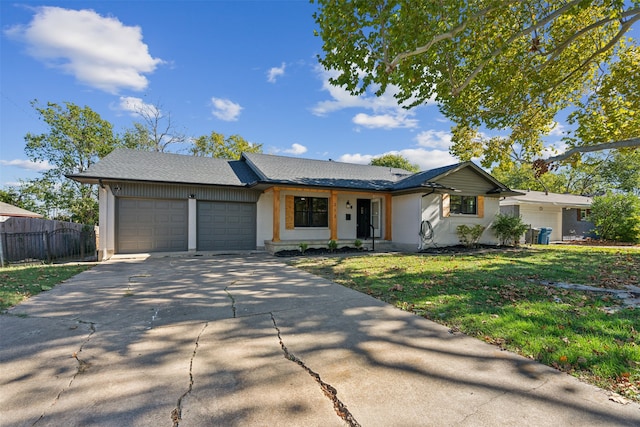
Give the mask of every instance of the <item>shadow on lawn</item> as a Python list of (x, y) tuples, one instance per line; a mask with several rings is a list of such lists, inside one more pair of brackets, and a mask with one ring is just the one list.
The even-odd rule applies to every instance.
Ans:
[(583, 281), (598, 279), (598, 272), (616, 264), (620, 279), (607, 275), (608, 282), (636, 281), (636, 263), (640, 262), (640, 253), (590, 252), (557, 251), (525, 249), (505, 252), (455, 253), (432, 255), (389, 255), (353, 260), (346, 258), (333, 258), (324, 262), (308, 263), (304, 268), (409, 311), (506, 349), (515, 351), (566, 372), (589, 377), (598, 384), (635, 398), (640, 392), (640, 368), (635, 361), (640, 359), (640, 320), (634, 307), (622, 308), (613, 313), (604, 308), (620, 307), (621, 301), (613, 297), (592, 292), (561, 289), (543, 283)]

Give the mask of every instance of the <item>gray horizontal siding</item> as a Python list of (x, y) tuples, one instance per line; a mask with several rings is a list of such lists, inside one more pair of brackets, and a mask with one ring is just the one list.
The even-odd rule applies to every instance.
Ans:
[(111, 189), (117, 197), (130, 197), (156, 199), (179, 200), (190, 199), (190, 195), (194, 195), (197, 200), (222, 201), (245, 202), (257, 202), (260, 194), (258, 190), (228, 188), (220, 187), (188, 185), (154, 184), (122, 182), (124, 183), (110, 182)]
[(453, 188), (460, 191), (459, 195), (483, 195), (496, 187), (485, 178), (475, 172), (470, 168), (463, 168), (463, 169), (437, 180), (436, 182), (446, 187)]

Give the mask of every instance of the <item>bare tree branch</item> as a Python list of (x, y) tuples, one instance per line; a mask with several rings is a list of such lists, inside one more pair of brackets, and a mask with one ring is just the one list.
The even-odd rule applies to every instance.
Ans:
[(613, 149), (625, 148), (640, 147), (640, 137), (637, 137), (629, 139), (586, 146), (575, 147), (559, 155), (544, 159), (546, 165), (568, 159), (575, 154)]
[(598, 49), (591, 55), (581, 64), (557, 82), (548, 88), (546, 92), (552, 92), (558, 87), (578, 72), (595, 60), (597, 56), (611, 49), (622, 37), (626, 31), (628, 31), (632, 24), (639, 20), (640, 20), (640, 14), (624, 23), (621, 29), (616, 36), (611, 39), (607, 44), (602, 47)]
[[(460, 25), (447, 32), (440, 34), (436, 36), (426, 44), (411, 51), (407, 51), (399, 54), (386, 66), (386, 70), (388, 73), (393, 71), (398, 66), (400, 62), (407, 58), (427, 52), (437, 43), (444, 40), (452, 39), (458, 34), (466, 29), (469, 22), (475, 19), (478, 19), (490, 12), (498, 8), (499, 7), (492, 7), (481, 10), (475, 15), (471, 17)], [(503, 7), (510, 3), (516, 3), (514, 2), (510, 2), (500, 6)]]
[(456, 96), (458, 94), (463, 91), (491, 60), (496, 58), (512, 43), (519, 38), (532, 33), (538, 28), (543, 26), (549, 23), (567, 11), (571, 7), (580, 2), (578, 0), (574, 0), (553, 12), (546, 17), (540, 20), (529, 27), (522, 30), (514, 34), (504, 43), (498, 48), (493, 50), (469, 75), (461, 85), (452, 89), (452, 95)]
[[(632, 17), (632, 22), (635, 22), (639, 18), (635, 15), (640, 15), (640, 8), (634, 8), (623, 13), (618, 17), (611, 17), (596, 22), (582, 29), (574, 34), (563, 42), (557, 45), (552, 49), (546, 52), (547, 55), (551, 54), (550, 58), (545, 62), (545, 66), (551, 61), (557, 58), (564, 49), (575, 40), (593, 29), (600, 27), (610, 22), (628, 17)], [(618, 35), (625, 33), (629, 28), (630, 24), (626, 26), (624, 22), (623, 25), (618, 33)]]

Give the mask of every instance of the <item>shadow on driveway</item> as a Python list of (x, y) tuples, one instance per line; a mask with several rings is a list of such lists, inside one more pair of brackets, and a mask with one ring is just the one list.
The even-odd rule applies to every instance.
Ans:
[(303, 425), (307, 426), (527, 425), (640, 425), (640, 404), (614, 404), (603, 391), (549, 368), (461, 334), (450, 334), (446, 328), (349, 289), (288, 266), (267, 255), (172, 257), (108, 261), (0, 315), (0, 362), (2, 366), (0, 405), (3, 426), (102, 426)]

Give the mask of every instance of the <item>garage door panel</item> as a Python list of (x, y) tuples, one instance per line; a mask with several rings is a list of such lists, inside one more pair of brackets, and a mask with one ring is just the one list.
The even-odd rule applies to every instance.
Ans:
[(252, 203), (222, 202), (211, 202), (199, 201), (198, 206), (197, 222), (198, 237), (197, 244), (198, 250), (246, 250), (255, 249), (256, 241), (256, 205)]
[(158, 251), (187, 251), (187, 201), (181, 201), (119, 198), (118, 203), (118, 229), (117, 244), (119, 253), (151, 252)]

